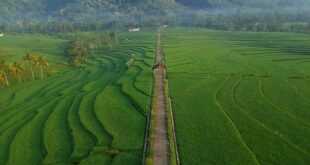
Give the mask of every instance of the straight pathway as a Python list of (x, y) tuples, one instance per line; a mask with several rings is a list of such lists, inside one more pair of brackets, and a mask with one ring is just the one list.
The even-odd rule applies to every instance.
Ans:
[(166, 108), (167, 102), (165, 94), (165, 75), (166, 73), (163, 54), (161, 46), (161, 35), (158, 31), (157, 41), (156, 52), (156, 62), (154, 68), (154, 76), (155, 80), (154, 93), (154, 100), (152, 112), (152, 120), (154, 125), (152, 127), (152, 136), (154, 140), (152, 142), (151, 148), (153, 155), (152, 154), (153, 165), (169, 165), (169, 145), (167, 125), (167, 112)]

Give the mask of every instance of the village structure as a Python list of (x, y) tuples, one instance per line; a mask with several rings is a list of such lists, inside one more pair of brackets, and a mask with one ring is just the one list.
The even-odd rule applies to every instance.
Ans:
[(136, 28), (129, 28), (129, 30), (127, 31), (132, 32), (139, 32), (141, 29), (138, 27), (134, 27)]

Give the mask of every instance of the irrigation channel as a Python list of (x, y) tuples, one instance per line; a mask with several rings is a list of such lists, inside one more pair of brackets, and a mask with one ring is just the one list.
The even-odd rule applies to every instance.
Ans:
[(179, 164), (178, 156), (177, 152), (175, 135), (173, 117), (170, 104), (170, 100), (168, 95), (166, 75), (166, 69), (164, 59), (164, 55), (163, 50), (161, 44), (161, 30), (159, 30), (157, 36), (156, 50), (155, 57), (155, 63), (153, 69), (154, 78), (153, 95), (153, 100), (151, 113), (150, 118), (150, 129), (149, 127), (150, 135), (149, 140), (150, 144), (148, 145), (150, 154), (149, 156), (151, 163), (147, 163), (145, 164), (160, 165), (168, 165), (172, 164), (174, 165)]

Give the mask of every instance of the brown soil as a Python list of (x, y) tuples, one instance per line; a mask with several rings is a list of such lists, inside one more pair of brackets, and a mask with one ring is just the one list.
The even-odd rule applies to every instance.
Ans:
[(154, 68), (155, 86), (155, 101), (155, 105), (152, 114), (152, 121), (154, 121), (154, 124), (152, 132), (153, 138), (154, 138), (152, 147), (153, 153), (153, 161), (154, 165), (168, 165), (169, 163), (168, 152), (169, 151), (168, 146), (169, 146), (167, 130), (167, 116), (166, 105), (167, 101), (165, 95), (165, 67), (163, 61), (163, 54), (161, 48), (160, 37), (160, 33), (158, 33), (157, 44), (156, 63), (156, 67)]

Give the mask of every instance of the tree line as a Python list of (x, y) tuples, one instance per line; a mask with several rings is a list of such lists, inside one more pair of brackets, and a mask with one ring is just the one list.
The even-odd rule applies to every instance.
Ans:
[(98, 13), (94, 15), (92, 8), (82, 8), (73, 11), (80, 13), (63, 12), (59, 15), (50, 17), (42, 20), (31, 17), (30, 19), (19, 19), (8, 22), (0, 20), (0, 32), (48, 33), (62, 33), (84, 31), (98, 31), (124, 29), (129, 26), (134, 25), (142, 27), (157, 27), (162, 24), (168, 24), (171, 26), (179, 26), (202, 27), (214, 29), (237, 31), (263, 31), (267, 32), (272, 31), (299, 32), (310, 32), (310, 2), (302, 6), (300, 3), (282, 0), (277, 0), (277, 2), (259, 2), (255, 0), (250, 0), (242, 2), (225, 0), (203, 1), (206, 3), (202, 3), (203, 0), (193, 2), (188, 0), (182, 0), (185, 4), (189, 3), (195, 6), (201, 6), (201, 4), (205, 4), (209, 7), (205, 9), (195, 9), (178, 5), (170, 5), (174, 4), (168, 0), (164, 3), (137, 3), (140, 5), (130, 5), (129, 1), (125, 0), (119, 0), (118, 3), (113, 3), (116, 8), (98, 11)]
[(310, 33), (310, 10), (308, 11), (301, 11), (300, 13), (293, 14), (269, 12), (259, 12), (237, 11), (226, 13), (212, 13), (204, 11), (186, 12), (168, 12), (161, 15), (149, 16), (143, 16), (143, 14), (131, 17), (126, 20), (112, 20), (109, 22), (94, 22), (74, 23), (67, 21), (38, 22), (34, 23), (27, 21), (16, 24), (0, 24), (0, 32), (38, 33), (52, 34), (57, 33), (67, 33), (83, 31), (104, 31), (113, 29), (114, 30), (127, 30), (129, 26), (150, 27), (156, 27), (162, 24), (167, 24), (171, 26), (201, 27), (213, 29), (236, 31), (257, 31), (268, 32), (272, 31), (293, 32), (303, 32)]
[[(2, 87), (9, 86), (13, 83), (20, 83), (29, 80), (42, 80), (46, 78), (46, 77), (50, 75), (50, 69), (48, 60), (41, 55), (34, 53), (28, 53), (19, 61), (9, 63), (4, 60), (0, 60), (0, 86)], [(108, 48), (110, 49), (119, 44), (117, 33), (113, 32), (107, 33), (101, 33), (94, 35), (80, 35), (71, 40), (68, 45), (66, 49), (66, 53), (69, 58), (69, 62), (74, 66), (78, 66), (87, 62), (87, 58), (91, 56), (91, 51), (100, 48)]]
[(210, 11), (209, 10), (189, 11), (181, 11), (174, 15), (170, 16), (167, 21), (168, 22), (174, 25), (179, 26), (200, 27), (213, 29), (233, 31), (243, 31), (266, 32), (297, 32), (310, 33), (310, 10), (287, 9), (287, 12), (285, 9), (271, 10), (267, 9), (247, 8), (237, 8), (233, 9), (222, 9)]
[(112, 48), (118, 44), (119, 43), (118, 38), (116, 32), (111, 32), (107, 33), (102, 33), (98, 34), (95, 36), (80, 36), (70, 41), (66, 49), (66, 53), (69, 57), (69, 61), (72, 65), (77, 66), (87, 62), (87, 58), (91, 55), (91, 51), (95, 49), (109, 47), (107, 48)]
[(49, 75), (49, 61), (40, 55), (33, 53), (27, 53), (23, 58), (22, 60), (18, 62), (14, 62), (10, 64), (7, 64), (5, 60), (0, 60), (0, 86), (4, 87), (5, 86), (10, 86), (11, 82), (22, 82), (28, 80), (33, 80), (40, 79), (42, 80)]
[(67, 21), (59, 21), (39, 22), (33, 22), (25, 20), (18, 23), (4, 23), (0, 24), (0, 31), (5, 32), (9, 32), (30, 33), (42, 33), (46, 34), (61, 33), (66, 33), (82, 31), (101, 31), (113, 28), (115, 24), (111, 23), (93, 22), (94, 23), (88, 22), (87, 23), (79, 22), (80, 23), (75, 22), (75, 23)]

